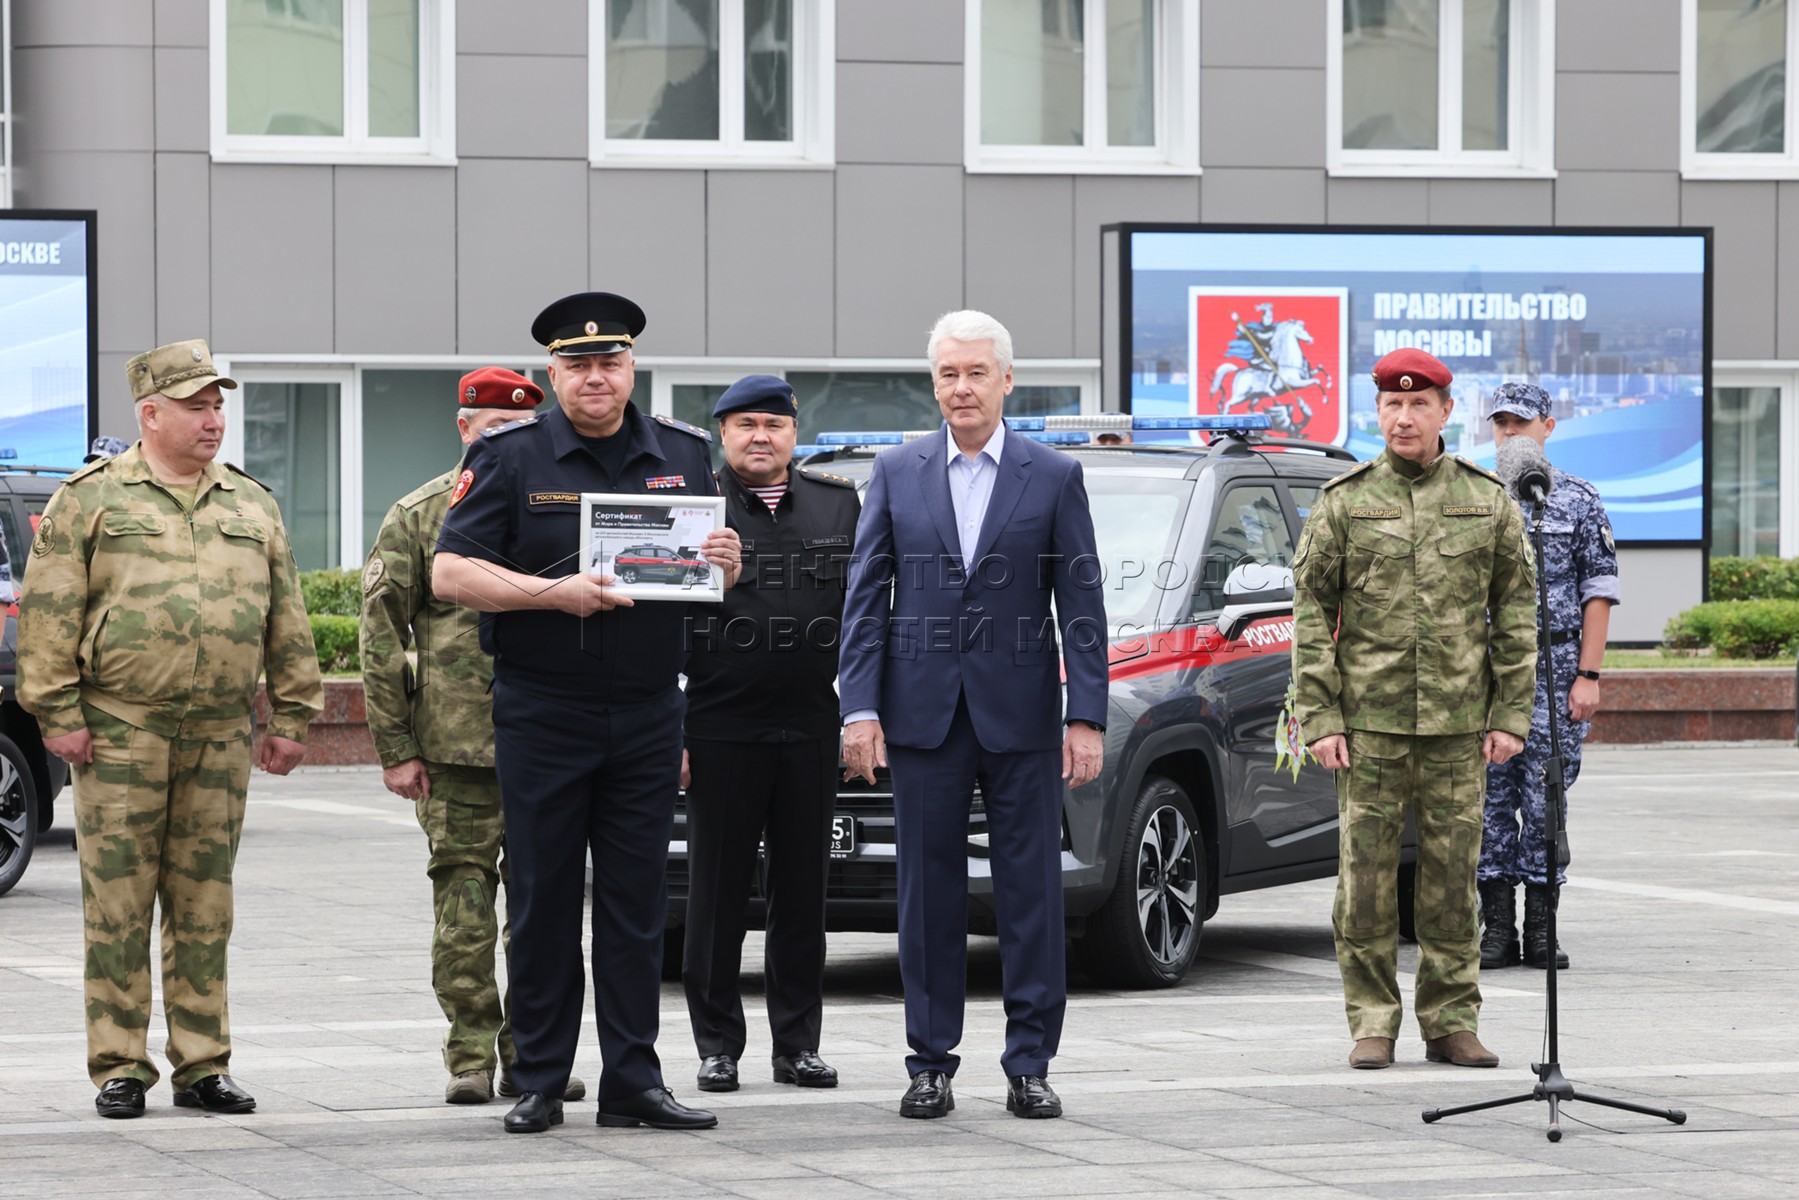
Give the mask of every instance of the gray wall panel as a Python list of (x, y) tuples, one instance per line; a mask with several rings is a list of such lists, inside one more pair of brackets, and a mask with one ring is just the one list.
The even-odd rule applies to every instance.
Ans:
[(843, 63), (837, 68), (836, 156), (838, 162), (960, 164), (963, 160), (963, 80), (960, 66), (933, 64)]
[(203, 48), (158, 48), (153, 51), (155, 148), (160, 151), (210, 151), (209, 77), (208, 51)]
[(235, 164), (212, 167), (211, 204), (212, 327), (215, 343), (229, 353), (325, 353), (333, 350), (333, 167)]
[(1679, 77), (1675, 74), (1590, 73), (1558, 73), (1555, 122), (1557, 166), (1573, 170), (1679, 170)]
[(1637, 0), (1563, 0), (1557, 7), (1557, 57), (1559, 69), (1573, 71), (1653, 71), (1676, 72), (1680, 69), (1680, 5), (1670, 0), (1654, 3)]
[(844, 356), (920, 356), (926, 330), (939, 314), (962, 307), (963, 189), (960, 168), (936, 166), (841, 166), (836, 173), (836, 354)]
[(1327, 220), (1334, 224), (1427, 224), (1429, 216), (1429, 181), (1417, 179), (1383, 179), (1335, 178), (1327, 182)]
[(1555, 184), (1555, 220), (1560, 225), (1674, 225), (1679, 223), (1680, 205), (1680, 179), (1677, 172), (1609, 172), (1562, 170)]
[(146, 153), (43, 153), (33, 159), (30, 175), (21, 174), (15, 196), (17, 207), (91, 209), (97, 210), (99, 344), (102, 349), (138, 352), (154, 345), (155, 320), (154, 251), (155, 196), (152, 154)]
[(147, 47), (80, 46), (15, 50), (13, 61), (15, 105), (19, 113), (14, 145), (24, 154), (41, 148), (53, 152), (86, 151), (148, 151), (154, 148), (152, 53)]
[(1201, 7), (1201, 67), (1295, 67), (1324, 69), (1326, 61), (1326, 11), (1316, 0), (1205, 0)]
[(529, 325), (542, 308), (561, 296), (588, 289), (587, 166), (582, 162), (464, 160), (456, 170), (457, 352), (508, 359), (523, 354), (533, 361), (544, 353), (529, 336)]
[(458, 55), (579, 55), (586, 59), (588, 3), (584, 0), (465, 0), (457, 7), (456, 34)]
[(154, 38), (157, 45), (164, 46), (206, 47), (210, 41), (208, 0), (154, 0)]
[(1775, 265), (1777, 186), (1774, 182), (1687, 182), (1682, 185), (1682, 225), (1714, 227), (1713, 247), (1717, 271), (1713, 297), (1713, 356), (1718, 359), (1764, 359), (1774, 356), (1776, 287)]
[[(393, 347), (406, 347), (408, 353), (454, 353), (457, 347), (456, 304), (457, 262), (444, 248), (454, 244), (456, 233), (456, 180), (451, 170), (413, 167), (338, 167), (334, 173), (335, 221), (335, 349), (340, 353), (394, 353)], [(368, 265), (383, 263), (399, 269), (370, 270)]]
[(904, 0), (837, 0), (837, 59), (851, 61), (962, 62), (964, 55), (964, 12), (961, 0)]
[(1061, 176), (971, 176), (966, 181), (965, 234), (965, 294), (967, 306), (989, 312), (1007, 326), (1013, 337), (1016, 358), (1061, 358), (1074, 353), (1073, 319), (1073, 179)]
[(587, 57), (563, 57), (483, 55), (477, 63), (459, 64), (457, 75), (457, 149), (460, 157), (539, 158), (587, 158)]
[(1074, 305), (1073, 354), (1083, 357), (1098, 357), (1100, 350), (1100, 229), (1107, 224), (1128, 221), (1194, 221), (1200, 217), (1199, 180), (1192, 178), (1145, 178), (1110, 176), (1082, 176), (1074, 178)]
[(1778, 253), (1776, 268), (1778, 296), (1776, 343), (1777, 354), (1784, 359), (1799, 359), (1799, 183), (1783, 182), (1777, 185)]
[(1619, 583), (1624, 602), (1613, 608), (1608, 633), (1608, 642), (1660, 643), (1668, 620), (1703, 600), (1704, 573), (1702, 552), (1696, 549), (1622, 548), (1617, 552)]
[(155, 156), (155, 343), (162, 344), (211, 334), (211, 164), (206, 153), (160, 153)]
[(589, 171), (590, 287), (629, 296), (643, 308), (648, 319), (640, 353), (664, 355), (701, 355), (706, 353), (706, 177), (705, 171), (617, 169)]
[(1208, 168), (1199, 182), (1201, 219), (1210, 222), (1295, 223), (1317, 223), (1326, 220), (1326, 174), (1321, 168)]
[(1203, 166), (1288, 167), (1321, 167), (1325, 156), (1325, 76), (1322, 70), (1283, 70), (1276, 73), (1260, 69), (1216, 67), (1200, 72), (1201, 157)]
[(1550, 225), (1553, 217), (1554, 184), (1550, 181), (1436, 179), (1429, 182), (1429, 219), (1433, 225)]
[(707, 227), (707, 352), (714, 355), (765, 355), (828, 356), (834, 345), (834, 184), (830, 173), (814, 171), (715, 171), (708, 174)]
[(125, 364), (140, 351), (126, 352), (111, 352), (103, 350), (97, 355), (98, 409), (97, 429), (99, 433), (119, 437), (129, 442), (135, 440), (138, 435), (133, 400), (126, 379)]
[(149, 46), (153, 35), (153, 6), (143, 0), (15, 0), (12, 9), (14, 47), (45, 46)]

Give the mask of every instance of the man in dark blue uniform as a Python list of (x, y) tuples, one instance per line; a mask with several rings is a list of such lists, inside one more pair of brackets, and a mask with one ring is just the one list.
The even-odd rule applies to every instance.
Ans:
[[(655, 1048), (666, 901), (664, 872), (679, 770), (684, 699), (676, 682), (685, 657), (686, 601), (634, 601), (613, 589), (614, 578), (579, 572), (581, 493), (717, 494), (705, 431), (663, 418), (648, 419), (630, 402), (634, 379), (632, 346), (646, 319), (635, 303), (610, 293), (582, 293), (555, 302), (538, 315), (531, 334), (550, 351), (549, 375), (558, 403), (545, 412), (489, 431), (469, 449), (440, 535), (432, 583), (437, 596), (481, 611), (482, 644), (494, 657), (494, 728), (509, 864), (510, 963), (517, 1104), (504, 1120), (507, 1132), (540, 1132), (562, 1122), (562, 1095), (574, 1058), (585, 994), (580, 929), (587, 855), (593, 862), (592, 959), (602, 1060), (597, 1122), (601, 1125), (689, 1129), (715, 1126), (714, 1114), (684, 1107), (665, 1089)], [(699, 549), (732, 586), (741, 567), (738, 535), (723, 528), (706, 536)]]
[(791, 466), (797, 435), (797, 401), (786, 380), (753, 374), (730, 386), (714, 407), (727, 462), (718, 474), (730, 524), (741, 536), (746, 570), (717, 611), (694, 612), (693, 653), (687, 668), (687, 835), (690, 887), (683, 977), (700, 1066), (697, 1085), (704, 1091), (734, 1091), (748, 1036), (739, 986), (750, 886), (761, 845), (767, 857), (765, 983), (775, 1082), (807, 1087), (835, 1087), (838, 1073), (820, 1058), (829, 838), (839, 760), (838, 701), (834, 686), (846, 575), (859, 509), (854, 482), (838, 474)]

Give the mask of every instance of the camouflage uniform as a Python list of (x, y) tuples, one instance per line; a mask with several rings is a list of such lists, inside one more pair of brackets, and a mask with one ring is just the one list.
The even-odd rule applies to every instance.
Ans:
[(73, 474), (50, 499), (37, 530), (20, 614), (19, 699), (49, 738), (89, 730), (94, 761), (73, 771), (86, 938), (85, 985), (89, 1074), (98, 1086), (114, 1078), (159, 1079), (146, 1051), (151, 1002), (150, 926), (155, 903), (161, 906), (162, 980), (173, 1083), (179, 1091), (210, 1075), (226, 1073), (230, 1052), (225, 956), (233, 919), (232, 871), (241, 831), (251, 754), (251, 708), (258, 677), (266, 668), (272, 735), (301, 742), (323, 703), (318, 664), (278, 503), (265, 488), (236, 468), (208, 463), (187, 507), (134, 447)]
[[(430, 778), (429, 795), (416, 801), (418, 820), (429, 842), (435, 918), (432, 958), (434, 991), (450, 1026), (444, 1039), (444, 1063), (451, 1075), (495, 1069), (497, 1052), (506, 1063), (514, 1056), (495, 971), (495, 945), (501, 934), (494, 909), (502, 874), (503, 820), (494, 753), (490, 690), (493, 663), (478, 643), (478, 613), (435, 598), (431, 585), (431, 569), (438, 536), (458, 473), (453, 469), (400, 499), (387, 513), (364, 569), (360, 642), (368, 720), (377, 753), (384, 768), (422, 758)], [(417, 647), (416, 671), (406, 653), (412, 645)]]
[(1495, 476), (1449, 454), (1422, 466), (1388, 452), (1326, 485), (1308, 519), (1295, 557), (1295, 713), (1308, 743), (1333, 734), (1347, 735), (1351, 766), (1337, 774), (1340, 820), (1340, 867), (1333, 922), (1352, 1038), (1396, 1037), (1402, 1016), (1396, 976), (1397, 934), (1396, 876), (1402, 827), (1409, 807), (1418, 831), (1416, 1015), (1426, 1040), (1477, 1029), (1479, 1005), (1475, 868), (1479, 845), (1483, 734), (1496, 729), (1524, 738), (1530, 727), (1530, 676), (1534, 666), (1533, 571), (1519, 512)]
[[(1548, 629), (1553, 637), (1566, 637), (1551, 648), (1556, 680), (1555, 705), (1560, 716), (1564, 793), (1573, 786), (1580, 769), (1583, 742), (1592, 725), (1569, 716), (1568, 694), (1580, 661), (1583, 606), (1594, 599), (1617, 603), (1620, 597), (1615, 548), (1608, 519), (1597, 490), (1587, 482), (1552, 467), (1553, 482), (1543, 519), (1544, 558), (1541, 566), (1548, 594)], [(1532, 723), (1524, 750), (1507, 762), (1487, 767), (1487, 793), (1478, 877), (1483, 882), (1548, 884), (1544, 831), (1546, 796), (1544, 768), (1550, 754), (1548, 680), (1539, 661)], [(1535, 505), (1524, 505), (1527, 531)], [(1565, 882), (1565, 870), (1558, 869), (1558, 883)]]

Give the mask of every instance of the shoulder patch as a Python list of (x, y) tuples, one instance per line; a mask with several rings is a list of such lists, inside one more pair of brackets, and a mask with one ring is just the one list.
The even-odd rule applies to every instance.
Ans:
[(1371, 468), (1377, 460), (1371, 459), (1361, 463), (1340, 475), (1323, 484), (1321, 490), (1329, 490)]
[(273, 491), (267, 485), (236, 464), (226, 463), (227, 469), (239, 476), (249, 481), (265, 491)]
[(1494, 473), (1458, 455), (1449, 456), (1458, 464), (1472, 472), (1484, 477), (1503, 488), (1505, 484), (1504, 480)]
[(653, 419), (661, 425), (693, 436), (708, 442), (712, 440), (711, 435), (708, 431), (682, 421), (663, 415), (657, 415)]
[(492, 438), (519, 428), (535, 424), (539, 419), (537, 414), (533, 413), (515, 420), (484, 430), (481, 435), (484, 438)]
[(856, 487), (856, 482), (848, 477), (812, 468), (800, 467), (797, 472), (805, 479), (852, 489)]

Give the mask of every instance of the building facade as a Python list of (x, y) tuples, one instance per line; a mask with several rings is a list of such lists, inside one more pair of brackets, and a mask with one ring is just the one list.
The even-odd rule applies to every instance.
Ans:
[[(994, 311), (1015, 333), (1020, 412), (1101, 410), (1100, 227), (1118, 221), (1557, 226), (1711, 226), (1714, 234), (1711, 553), (1799, 553), (1799, 95), (1781, 82), (1799, 46), (1799, 12), (1780, 0), (757, 0), (10, 0), (3, 177), (16, 207), (98, 209), (101, 432), (130, 434), (124, 360), (158, 342), (205, 335), (240, 380), (228, 453), (276, 488), (304, 567), (358, 564), (389, 502), (454, 461), (453, 380), (474, 364), (540, 365), (528, 325), (549, 299), (591, 286), (633, 296), (650, 316), (638, 347), (640, 404), (698, 421), (725, 384), (750, 370), (785, 373), (802, 402), (802, 430), (914, 426), (935, 414), (921, 355), (925, 330), (940, 312), (965, 305)], [(1667, 617), (1702, 595), (1697, 551), (1627, 550), (1615, 639), (1653, 641)]]

